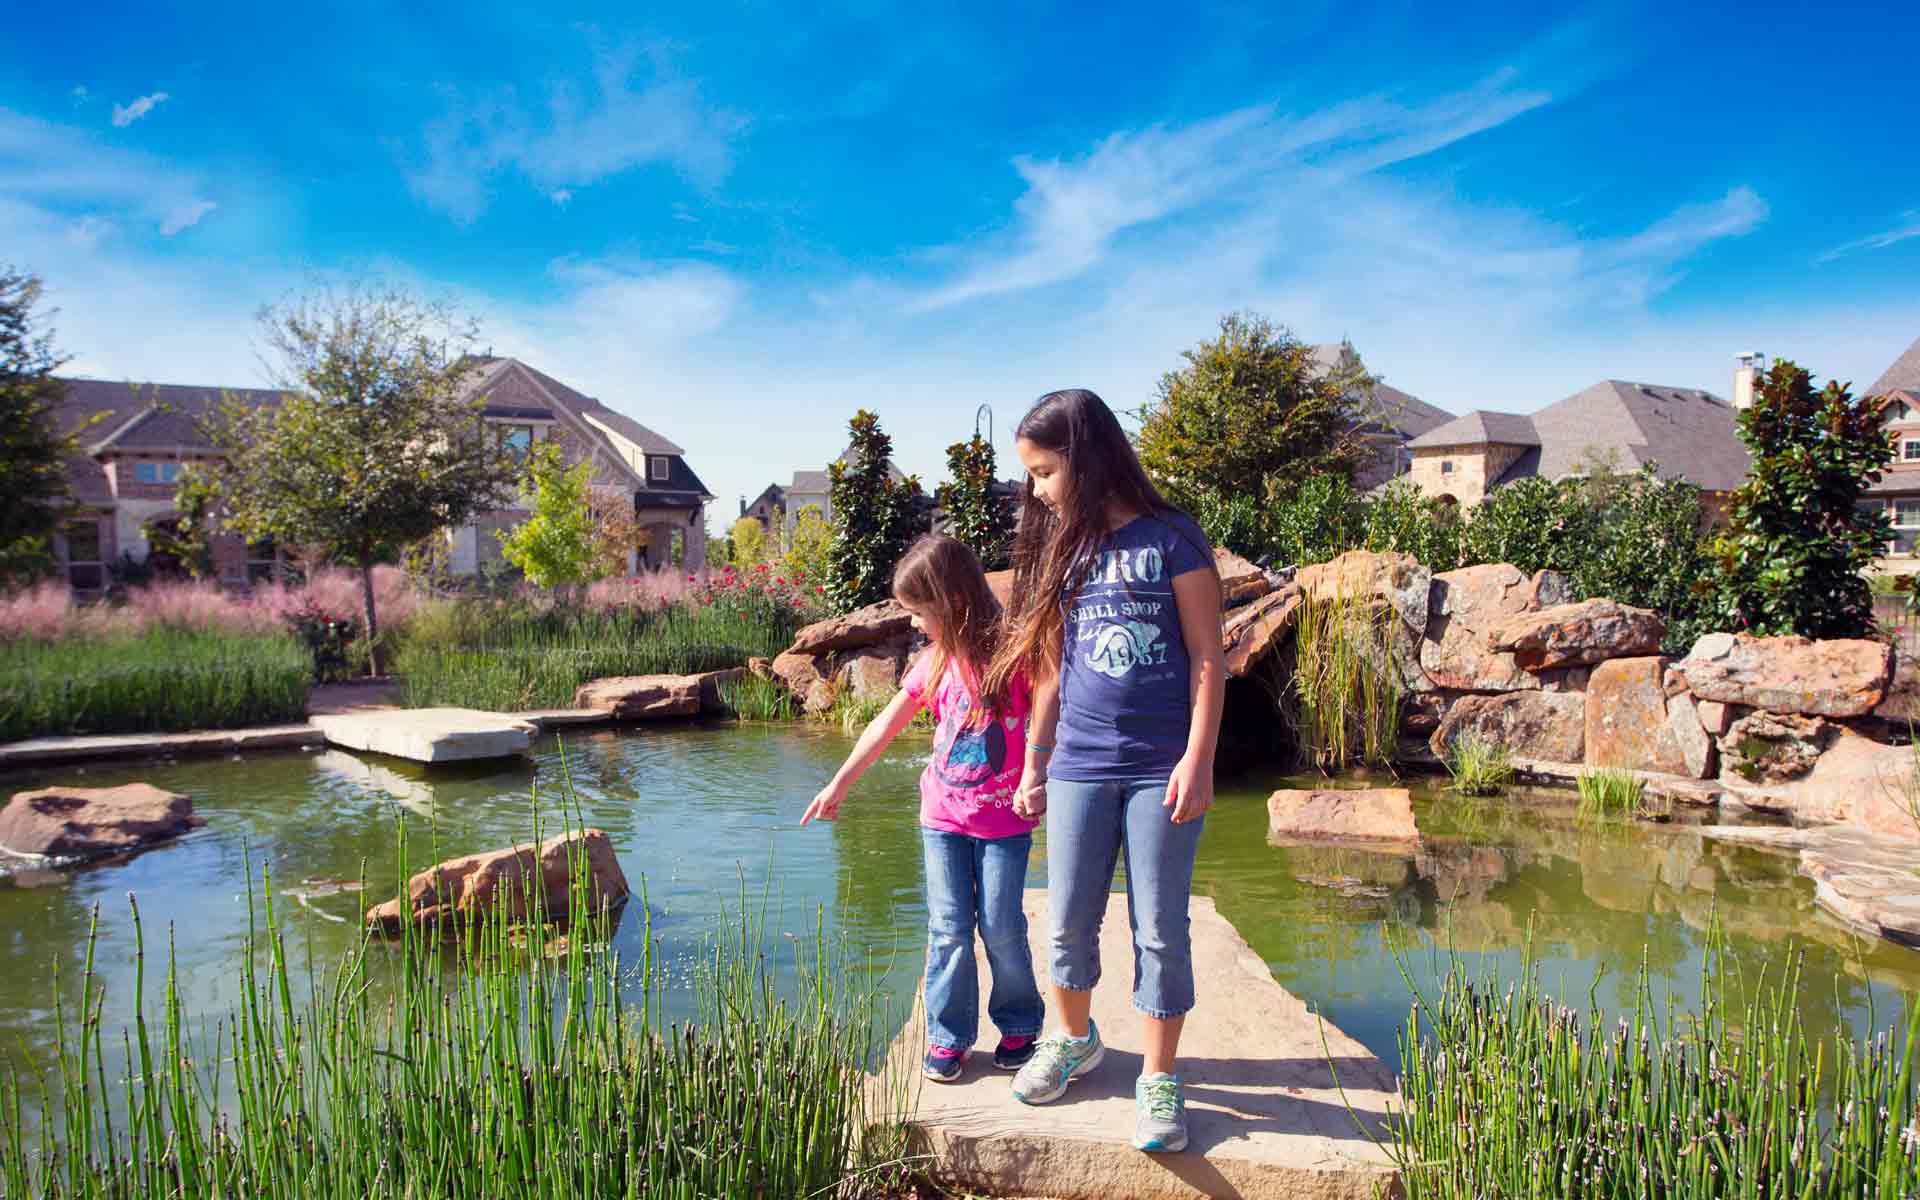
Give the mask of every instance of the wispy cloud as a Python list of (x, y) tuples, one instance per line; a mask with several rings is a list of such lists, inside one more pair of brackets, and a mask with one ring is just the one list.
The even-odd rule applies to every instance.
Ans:
[(160, 104), (170, 99), (169, 93), (161, 91), (140, 97), (126, 105), (115, 104), (112, 114), (112, 124), (116, 127), (127, 127), (149, 114)]
[(542, 107), (526, 105), (513, 87), (477, 94), (445, 88), (446, 113), (427, 124), (415, 145), (401, 149), (402, 170), (414, 196), (465, 224), (484, 212), (498, 176), (514, 172), (556, 201), (600, 180), (647, 164), (664, 163), (704, 187), (717, 183), (731, 168), (732, 140), (746, 125), (744, 117), (708, 102), (696, 81), (680, 76), (664, 47), (624, 45), (597, 45), (584, 83), (562, 78), (546, 85)]
[(1819, 255), (1816, 262), (1825, 263), (1859, 251), (1882, 249), (1910, 239), (1920, 237), (1920, 209), (1911, 209), (1901, 215), (1899, 224), (1878, 233), (1839, 245)]
[(102, 143), (89, 132), (0, 108), (0, 192), (42, 213), (60, 226), (89, 216), (144, 226), (170, 238), (195, 224), (217, 206), (206, 194), (197, 174), (177, 168), (144, 153)]

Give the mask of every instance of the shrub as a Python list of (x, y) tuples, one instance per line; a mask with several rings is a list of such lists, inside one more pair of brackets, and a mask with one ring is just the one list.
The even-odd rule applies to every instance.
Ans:
[(949, 482), (942, 484), (935, 495), (938, 503), (946, 512), (952, 535), (973, 550), (987, 571), (1001, 570), (1009, 565), (1015, 518), (1011, 506), (995, 495), (996, 455), (992, 443), (978, 435), (948, 447)]
[(1474, 733), (1469, 733), (1455, 741), (1449, 748), (1444, 764), (1452, 779), (1453, 790), (1467, 796), (1487, 796), (1500, 794), (1511, 781), (1515, 773), (1508, 750), (1505, 746)]
[(914, 476), (895, 479), (891, 459), (892, 440), (881, 431), (877, 416), (863, 408), (848, 423), (852, 441), (845, 459), (829, 465), (830, 503), (837, 526), (825, 582), (829, 598), (837, 611), (845, 612), (888, 599), (893, 568), (914, 538), (924, 531), (925, 523), (920, 508), (921, 487)]
[(1377, 495), (1363, 500), (1361, 546), (1371, 551), (1407, 553), (1437, 573), (1461, 567), (1463, 528), (1458, 507), (1424, 495), (1409, 479), (1401, 478), (1388, 483)]

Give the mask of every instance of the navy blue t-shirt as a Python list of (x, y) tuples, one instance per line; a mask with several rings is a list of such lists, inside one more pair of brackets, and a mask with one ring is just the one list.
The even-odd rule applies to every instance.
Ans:
[(1101, 544), (1066, 610), (1060, 685), (1060, 714), (1049, 776), (1078, 782), (1169, 774), (1186, 750), (1191, 716), (1189, 660), (1171, 583), (1176, 576), (1213, 566), (1205, 536), (1192, 521), (1173, 509), (1142, 515), (1112, 533)]

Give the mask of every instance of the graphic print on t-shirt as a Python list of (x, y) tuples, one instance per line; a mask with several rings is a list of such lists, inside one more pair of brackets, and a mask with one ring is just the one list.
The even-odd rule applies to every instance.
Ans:
[(999, 720), (989, 721), (977, 729), (967, 727), (973, 706), (964, 689), (957, 689), (951, 717), (941, 723), (941, 732), (948, 738), (946, 746), (939, 745), (937, 740), (933, 763), (942, 782), (953, 788), (973, 789), (982, 787), (1005, 770), (1007, 749), (1006, 731)]
[(1165, 623), (1172, 611), (1171, 592), (1165, 581), (1164, 557), (1156, 546), (1145, 546), (1101, 552), (1084, 578), (1073, 622), (1086, 665), (1108, 677), (1120, 681), (1146, 668), (1166, 665), (1168, 652)]

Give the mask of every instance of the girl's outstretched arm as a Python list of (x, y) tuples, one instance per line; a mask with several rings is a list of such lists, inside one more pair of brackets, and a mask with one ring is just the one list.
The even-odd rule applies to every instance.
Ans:
[(833, 820), (848, 789), (878, 758), (890, 741), (902, 731), (918, 712), (922, 703), (903, 688), (897, 692), (887, 706), (864, 730), (854, 748), (828, 785), (817, 794), (799, 822), (803, 825), (814, 819)]
[(1221, 632), (1222, 604), (1218, 577), (1212, 570), (1187, 571), (1173, 579), (1175, 603), (1190, 662), (1191, 721), (1187, 746), (1169, 781), (1166, 805), (1172, 808), (1172, 820), (1178, 824), (1201, 817), (1213, 802), (1215, 752), (1224, 705), (1226, 669)]

